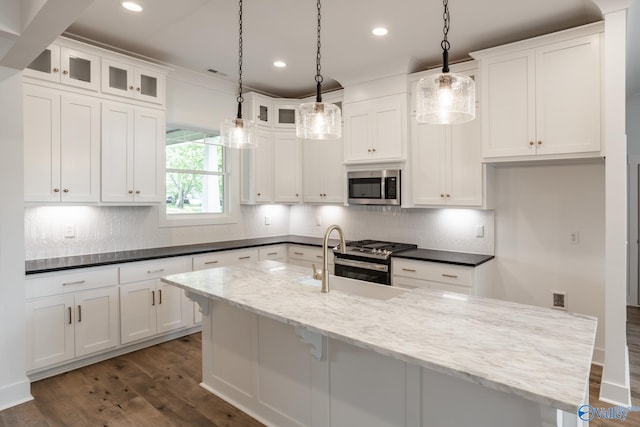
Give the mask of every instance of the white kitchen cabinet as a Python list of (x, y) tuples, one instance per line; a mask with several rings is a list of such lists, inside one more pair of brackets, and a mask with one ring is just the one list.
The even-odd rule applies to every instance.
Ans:
[(24, 84), (24, 142), (25, 164), (25, 202), (95, 202), (99, 201), (100, 139), (100, 101), (96, 98), (49, 89), (29, 84)]
[(274, 128), (281, 128), (296, 129), (296, 105), (290, 104), (276, 104), (275, 107), (276, 116), (275, 117)]
[(473, 56), (480, 59), (482, 77), (483, 141), (483, 154), (485, 158), (495, 160), (544, 159), (601, 156), (601, 48), (602, 24), (592, 24), (552, 35), (474, 53)]
[[(301, 266), (308, 267), (311, 274), (313, 266), (314, 264), (317, 270), (318, 271), (322, 271), (323, 257), (322, 248), (310, 246), (290, 244), (288, 248), (288, 263)], [(328, 265), (330, 273), (333, 274), (334, 270), (334, 256), (332, 248), (329, 248), (328, 253)]]
[(28, 355), (26, 368), (30, 371), (40, 369), (113, 348), (118, 345), (118, 303), (117, 268), (97, 268), (71, 273), (38, 275), (34, 277), (28, 276), (26, 282), (26, 326)]
[(259, 250), (256, 248), (250, 248), (244, 249), (215, 252), (198, 255), (194, 255), (192, 258), (192, 267), (193, 271), (224, 266), (246, 261), (255, 261), (259, 259)]
[(163, 201), (162, 189), (164, 149), (164, 132), (165, 124), (164, 111), (137, 107), (122, 103), (104, 102), (102, 110), (102, 201), (148, 204)]
[(33, 61), (27, 67), (24, 71), (25, 76), (46, 80), (88, 90), (98, 91), (100, 86), (100, 56), (79, 49), (63, 46), (57, 43), (54, 43), (46, 49)]
[(279, 132), (274, 135), (273, 164), (274, 201), (278, 203), (297, 203), (302, 200), (301, 193), (301, 140), (297, 138), (294, 131), (288, 132)]
[(398, 161), (405, 160), (406, 130), (406, 108), (407, 98), (406, 94), (396, 94), (373, 99), (354, 102), (344, 104), (344, 141), (345, 145), (344, 160), (349, 163), (385, 161)]
[(303, 140), (302, 149), (303, 201), (309, 203), (344, 203), (344, 192), (345, 174), (343, 160), (344, 151), (342, 138), (330, 140)]
[(191, 259), (187, 257), (182, 257), (130, 263), (120, 268), (120, 313), (121, 343), (124, 344), (152, 337), (159, 334), (187, 327), (193, 325), (193, 303), (189, 301), (180, 289), (161, 282), (160, 278), (167, 275), (191, 271)]
[(102, 92), (110, 94), (163, 105), (165, 101), (165, 74), (133, 63), (104, 58), (102, 59), (102, 73), (101, 88)]
[(284, 243), (280, 245), (271, 245), (258, 248), (259, 254), (259, 260), (271, 260), (285, 262), (287, 261), (287, 247)]
[(392, 285), (408, 289), (417, 288), (424, 288), (487, 297), (492, 297), (493, 262), (490, 260), (475, 267), (435, 262), (396, 258), (392, 258)]
[[(411, 154), (411, 178), (413, 205), (418, 206), (483, 206), (482, 128), (480, 110), (476, 107), (476, 118), (469, 122), (451, 125), (440, 125), (419, 123), (412, 117)], [(475, 70), (464, 74), (475, 76)]]
[(247, 109), (245, 109), (242, 116), (254, 121), (257, 126), (265, 128), (271, 128), (273, 124), (274, 108), (273, 101), (268, 97), (254, 93), (249, 93), (244, 96), (246, 102), (245, 104)]
[(257, 147), (247, 150), (242, 150), (241, 155), (241, 204), (273, 203), (274, 199), (273, 187), (274, 177), (273, 157), (274, 143), (274, 138), (270, 130), (255, 130), (254, 137)]

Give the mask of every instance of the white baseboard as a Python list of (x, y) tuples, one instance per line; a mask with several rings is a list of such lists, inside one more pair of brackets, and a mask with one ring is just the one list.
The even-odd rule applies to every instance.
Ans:
[(595, 364), (600, 366), (604, 366), (604, 360), (605, 360), (604, 356), (605, 352), (604, 348), (596, 347), (594, 347), (594, 349), (592, 359), (592, 364)]
[(34, 400), (30, 393), (30, 382), (26, 376), (23, 380), (18, 382), (0, 387), (0, 411), (32, 400)]
[[(615, 405), (619, 405), (629, 407), (631, 406), (631, 396), (629, 372), (629, 365), (628, 348), (626, 348), (625, 359), (626, 384), (619, 384), (603, 380), (601, 382), (599, 400)], [(604, 370), (603, 372), (603, 378), (604, 376)]]

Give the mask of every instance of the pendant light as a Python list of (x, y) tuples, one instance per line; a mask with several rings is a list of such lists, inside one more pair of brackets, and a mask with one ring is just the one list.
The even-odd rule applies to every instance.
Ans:
[(221, 144), (226, 147), (235, 148), (252, 148), (256, 145), (252, 140), (252, 133), (254, 124), (253, 120), (242, 119), (242, 105), (243, 101), (242, 78), (243, 44), (243, 1), (239, 0), (239, 77), (238, 82), (239, 86), (237, 100), (237, 114), (236, 118), (223, 120), (221, 124)]
[(321, 50), (321, 5), (320, 0), (317, 0), (317, 43), (316, 66), (316, 98), (315, 102), (303, 103), (298, 106), (296, 110), (296, 136), (300, 138), (319, 140), (340, 138), (342, 134), (341, 112), (339, 107), (334, 104), (322, 102), (321, 89), (321, 84), (323, 80), (320, 61), (321, 57), (320, 48)]
[(448, 0), (443, 0), (444, 7), (443, 20), (444, 18), (443, 38), (441, 45), (443, 52), (443, 64), (442, 73), (424, 77), (417, 83), (417, 111), (416, 118), (418, 122), (434, 124), (452, 124), (470, 121), (475, 118), (475, 82), (468, 76), (449, 72), (448, 55), (450, 44), (447, 38), (450, 24), (450, 16), (448, 6)]

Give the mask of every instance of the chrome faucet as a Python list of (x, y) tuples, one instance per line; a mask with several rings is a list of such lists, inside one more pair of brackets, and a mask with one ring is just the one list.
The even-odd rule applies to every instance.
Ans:
[(313, 279), (321, 279), (322, 283), (321, 292), (325, 293), (329, 293), (329, 282), (328, 259), (328, 242), (330, 234), (333, 230), (337, 230), (339, 234), (340, 240), (340, 250), (344, 255), (346, 246), (343, 232), (340, 226), (334, 224), (334, 225), (329, 226), (325, 232), (323, 240), (323, 265), (322, 272), (318, 273), (315, 268), (315, 264), (313, 267), (314, 271)]

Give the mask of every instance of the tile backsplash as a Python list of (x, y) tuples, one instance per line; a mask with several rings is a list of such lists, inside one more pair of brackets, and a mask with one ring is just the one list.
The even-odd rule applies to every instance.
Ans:
[[(75, 206), (25, 207), (25, 238), (26, 260), (147, 248), (292, 234), (321, 237), (327, 226), (335, 223), (342, 226), (348, 239), (360, 239), (369, 238), (414, 243), (424, 248), (494, 254), (494, 211), (458, 209), (404, 209), (392, 207), (365, 206), (345, 207), (341, 206), (281, 205), (263, 205), (259, 206), (241, 206), (237, 224), (173, 227), (159, 227), (159, 207), (109, 207)], [(476, 238), (476, 229), (479, 225), (484, 226), (484, 238)], [(65, 237), (65, 231), (72, 231), (75, 237)]]

